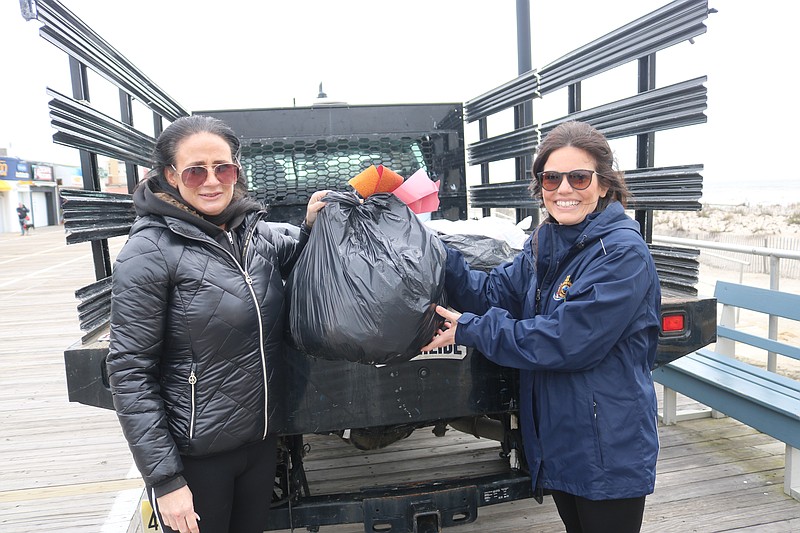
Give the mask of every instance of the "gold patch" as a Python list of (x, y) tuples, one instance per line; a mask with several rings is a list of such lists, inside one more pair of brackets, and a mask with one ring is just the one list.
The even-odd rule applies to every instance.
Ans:
[(553, 297), (554, 300), (558, 301), (566, 299), (567, 294), (572, 284), (571, 277), (569, 274), (559, 286), (557, 290), (554, 294)]

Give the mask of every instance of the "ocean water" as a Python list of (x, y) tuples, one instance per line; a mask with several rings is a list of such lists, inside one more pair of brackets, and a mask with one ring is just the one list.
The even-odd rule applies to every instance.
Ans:
[(790, 180), (732, 181), (721, 182), (708, 180), (704, 181), (701, 203), (706, 204), (739, 205), (781, 205), (786, 206), (794, 204), (800, 204), (800, 178)]

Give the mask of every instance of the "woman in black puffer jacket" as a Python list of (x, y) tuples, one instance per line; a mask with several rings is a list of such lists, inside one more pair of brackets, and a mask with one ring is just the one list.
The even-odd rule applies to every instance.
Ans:
[(114, 266), (111, 319), (111, 341), (107, 364), (116, 411), (137, 466), (143, 476), (149, 496), (165, 531), (197, 532), (200, 517), (203, 533), (263, 531), (274, 482), (276, 437), (268, 434), (267, 419), (274, 406), (268, 405), (268, 355), (281, 349), (285, 308), (283, 282), (302, 251), (319, 210), (323, 207), (324, 190), (312, 194), (298, 241), (270, 229), (260, 205), (247, 198), (246, 185), (237, 160), (239, 142), (233, 131), (219, 120), (201, 116), (179, 118), (160, 135), (156, 144), (153, 169), (132, 196), (138, 217)]

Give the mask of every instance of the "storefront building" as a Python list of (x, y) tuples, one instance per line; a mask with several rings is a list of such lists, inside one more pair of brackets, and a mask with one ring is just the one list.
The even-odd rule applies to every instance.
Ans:
[(53, 171), (53, 166), (43, 163), (30, 163), (15, 157), (4, 156), (0, 158), (0, 232), (19, 232), (19, 225), (16, 209), (21, 201), (29, 210), (31, 221), (34, 227), (40, 227), (59, 224), (60, 220), (59, 209), (58, 186)]

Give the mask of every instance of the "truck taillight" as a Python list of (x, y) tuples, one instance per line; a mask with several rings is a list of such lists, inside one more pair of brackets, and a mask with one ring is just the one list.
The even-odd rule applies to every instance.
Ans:
[(680, 314), (670, 314), (662, 316), (662, 325), (661, 323), (662, 332), (666, 333), (673, 332), (678, 332), (684, 330), (685, 326), (685, 319), (684, 315), (679, 313)]

